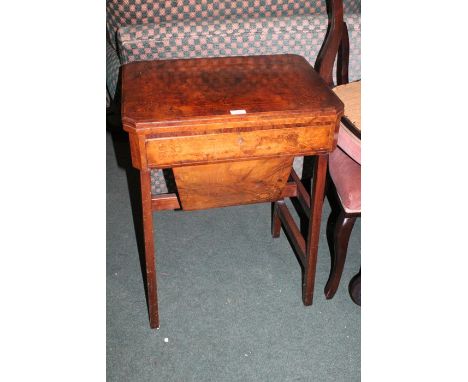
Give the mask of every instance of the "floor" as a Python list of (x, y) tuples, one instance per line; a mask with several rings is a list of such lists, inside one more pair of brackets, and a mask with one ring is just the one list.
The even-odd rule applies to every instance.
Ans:
[(279, 239), (272, 239), (270, 232), (270, 204), (261, 204), (191, 212), (167, 211), (154, 213), (160, 319), (160, 330), (150, 330), (140, 260), (131, 205), (138, 198), (133, 190), (138, 174), (129, 168), (128, 144), (124, 135), (107, 133), (107, 379), (111, 381), (340, 381), (360, 381), (360, 308), (351, 301), (346, 285), (360, 267), (360, 219), (356, 224), (350, 240), (347, 261), (339, 290), (333, 300), (326, 300), (323, 293), (330, 266), (330, 261), (324, 228), (331, 208), (325, 203), (320, 242), (314, 302), (310, 307), (303, 306), (301, 298), (301, 269), (283, 232)]

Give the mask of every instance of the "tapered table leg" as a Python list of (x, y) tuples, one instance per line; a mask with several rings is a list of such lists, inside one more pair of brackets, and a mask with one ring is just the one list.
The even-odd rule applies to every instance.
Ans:
[(148, 297), (148, 304), (150, 323), (150, 328), (159, 328), (158, 300), (157, 299), (157, 283), (155, 261), (155, 250), (153, 232), (153, 223), (151, 197), (151, 185), (150, 170), (141, 170), (140, 175), (142, 199), (142, 207), (143, 223), (145, 256), (147, 289)]
[(319, 155), (314, 165), (314, 170), (313, 181), (311, 189), (311, 209), (306, 247), (306, 254), (303, 285), (303, 301), (304, 305), (312, 305), (315, 278), (320, 227), (322, 211), (324, 190), (325, 189), (328, 154)]
[(277, 239), (280, 235), (281, 227), (281, 221), (278, 212), (278, 207), (277, 202), (273, 202), (271, 205), (272, 211), (272, 218), (271, 229), (272, 237)]

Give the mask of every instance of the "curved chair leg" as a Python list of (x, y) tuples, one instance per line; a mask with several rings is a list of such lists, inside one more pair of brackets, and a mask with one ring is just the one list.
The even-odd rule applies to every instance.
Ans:
[[(335, 222), (331, 215), (328, 224), (327, 235), (329, 236), (333, 233), (333, 238), (328, 237), (330, 243), (334, 243), (330, 246), (331, 260), (331, 269), (328, 281), (325, 287), (325, 295), (327, 299), (333, 298), (338, 288), (343, 270), (346, 258), (349, 238), (356, 219), (356, 217), (350, 217), (342, 210), (337, 217)], [(331, 228), (334, 226), (333, 231)]]
[(360, 306), (361, 306), (361, 270), (359, 270), (359, 273), (354, 276), (351, 280), (349, 284), (349, 292), (351, 296), (352, 301), (356, 304)]

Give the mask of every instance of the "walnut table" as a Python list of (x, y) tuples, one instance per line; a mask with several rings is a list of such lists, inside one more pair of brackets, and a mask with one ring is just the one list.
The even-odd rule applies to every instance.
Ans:
[[(306, 306), (312, 304), (317, 252), (328, 153), (335, 148), (340, 118), (343, 113), (343, 104), (303, 57), (293, 55), (258, 56), (136, 62), (124, 65), (122, 71), (122, 119), (124, 128), (129, 134), (133, 167), (140, 169), (149, 314), (151, 328), (159, 327), (152, 211), (168, 209), (194, 210), (253, 203), (273, 202), (272, 225), (272, 237), (279, 237), (281, 225), (288, 236), (304, 268), (303, 287), (303, 301)], [(177, 187), (176, 194), (151, 195), (150, 169), (172, 169)], [(311, 197), (292, 168), (294, 156), (316, 156)], [(286, 197), (297, 198), (309, 219), (308, 238), (302, 236), (284, 202)]]

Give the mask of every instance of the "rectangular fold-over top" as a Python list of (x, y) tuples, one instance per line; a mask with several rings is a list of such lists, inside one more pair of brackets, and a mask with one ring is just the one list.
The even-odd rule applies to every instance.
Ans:
[(209, 129), (211, 124), (228, 130), (240, 125), (268, 125), (274, 129), (275, 123), (288, 124), (287, 120), (294, 121), (335, 117), (343, 113), (343, 104), (304, 58), (297, 55), (270, 55), (260, 56), (167, 60), (134, 62), (124, 65), (122, 70), (122, 116), (125, 129), (154, 134), (175, 132), (179, 125), (185, 131), (190, 131), (190, 125), (195, 129)]

